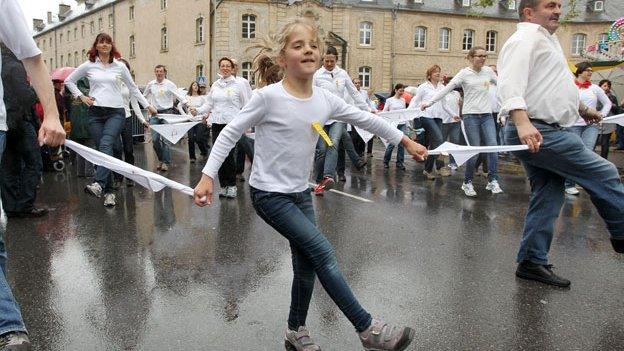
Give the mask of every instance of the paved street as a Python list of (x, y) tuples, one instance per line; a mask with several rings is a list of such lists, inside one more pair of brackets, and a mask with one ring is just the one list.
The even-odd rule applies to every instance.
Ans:
[[(210, 208), (195, 208), (188, 196), (167, 190), (155, 194), (139, 187), (118, 190), (118, 207), (105, 210), (100, 199), (89, 198), (82, 190), (88, 180), (63, 173), (46, 173), (38, 202), (52, 208), (50, 215), (39, 220), (11, 219), (8, 227), (9, 277), (20, 304), (36, 350), (283, 350), (283, 337), (290, 297), (291, 266), (288, 243), (257, 216), (250, 203), (247, 184), (239, 183), (239, 197), (234, 200), (216, 200)], [(475, 181), (478, 198), (466, 198), (460, 189), (463, 173), (432, 182), (422, 179), (422, 165), (409, 160), (406, 172), (383, 169), (379, 144), (374, 157), (364, 171), (350, 173), (337, 189), (372, 202), (333, 193), (314, 199), (319, 225), (334, 246), (343, 272), (363, 306), (377, 317), (414, 327), (418, 334), (410, 350), (624, 350), (624, 256), (613, 253), (606, 230), (588, 196), (568, 197), (557, 227), (551, 258), (557, 273), (573, 281), (569, 290), (518, 280), (514, 275), (516, 254), (529, 194), (524, 174), (503, 174), (500, 183), (506, 193), (495, 196), (484, 191), (486, 180), (479, 176)], [(362, 350), (354, 330), (317, 282), (307, 322), (314, 338), (326, 351)], [(185, 143), (173, 149), (174, 167), (165, 176), (194, 187), (204, 163), (189, 165)], [(152, 170), (156, 167), (150, 145), (139, 144), (136, 151), (139, 166)]]

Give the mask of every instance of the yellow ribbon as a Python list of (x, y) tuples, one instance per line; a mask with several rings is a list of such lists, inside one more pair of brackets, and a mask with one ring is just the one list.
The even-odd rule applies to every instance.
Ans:
[(323, 139), (330, 148), (331, 146), (332, 148), (333, 144), (331, 140), (321, 125), (318, 121), (316, 121), (312, 123), (312, 127)]

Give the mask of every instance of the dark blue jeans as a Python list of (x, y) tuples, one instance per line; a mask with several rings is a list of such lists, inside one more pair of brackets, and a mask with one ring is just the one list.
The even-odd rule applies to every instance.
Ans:
[[(496, 133), (496, 126), (491, 114), (467, 114), (463, 115), (464, 125), (468, 139), (468, 143), (472, 146), (497, 146)], [(488, 181), (498, 180), (497, 165), (498, 153), (487, 153), (488, 173)], [(464, 183), (471, 183), (475, 172), (478, 155), (475, 155), (467, 161)]]
[[(460, 145), (462, 144), (461, 129), (461, 122), (454, 122), (452, 123), (447, 123), (443, 124), (442, 128), (443, 134), (443, 140), (448, 141), (455, 144)], [(449, 163), (456, 166), (455, 160), (451, 154), (449, 157)]]
[(287, 194), (283, 193), (267, 192), (250, 187), (251, 196), (254, 208), (259, 216), (289, 241), (292, 253), (293, 281), (291, 292), (291, 304), (288, 322), (289, 329), (297, 330), (299, 326), (305, 326), (309, 306), (314, 286), (316, 275), (327, 293), (354, 326), (359, 333), (370, 326), (372, 318), (370, 314), (361, 307), (352, 292), (339, 268), (333, 248), (327, 239), (316, 226), (314, 210), (309, 189), (303, 192)]
[(617, 125), (616, 130), (616, 147), (620, 149), (624, 149), (624, 128), (623, 126)]
[[(26, 332), (26, 330), (20, 310), (20, 309), (13, 295), (6, 277), (6, 270), (7, 254), (4, 241), (4, 235), (6, 231), (6, 218), (4, 214), (4, 210), (1, 210), (2, 219), (0, 219), (0, 335), (10, 332), (21, 331)], [(4, 152), (6, 142), (6, 131), (0, 131), (0, 161)]]
[[(522, 162), (530, 182), (532, 191), (528, 211), (525, 219), (524, 232), (517, 258), (518, 263), (527, 260), (540, 264), (547, 264), (549, 252), (554, 230), (554, 225), (564, 202), (564, 179), (569, 179), (581, 185), (588, 193), (598, 212), (605, 222), (608, 230), (613, 238), (624, 238), (624, 187), (621, 182), (617, 169), (612, 163), (602, 158), (586, 147), (579, 136), (569, 132), (560, 127), (539, 122), (532, 123), (543, 136), (543, 142), (538, 153), (531, 153), (527, 151), (513, 152)], [(508, 122), (505, 129), (505, 145), (516, 145), (520, 144), (515, 124)]]
[[(96, 149), (108, 155), (113, 156), (114, 145), (118, 140), (125, 125), (125, 110), (122, 108), (114, 108), (91, 106), (88, 111), (90, 120), (89, 127), (90, 134), (96, 145)], [(96, 170), (95, 179), (102, 187), (105, 193), (113, 193), (111, 170), (98, 166)]]
[[(404, 158), (405, 150), (403, 144), (399, 143), (397, 148), (396, 166), (400, 166), (404, 165)], [(384, 164), (389, 164), (395, 145), (389, 143), (385, 151), (383, 160)], [(406, 123), (399, 125), (398, 124), (397, 128), (404, 133), (406, 132)]]
[[(428, 149), (432, 150), (436, 148), (441, 145), (444, 141), (443, 124), (441, 118), (431, 118), (421, 117), (420, 121), (427, 134), (428, 140)], [(444, 167), (444, 162), (442, 158), (438, 157), (438, 155), (432, 155), (428, 156), (425, 162), (425, 171), (432, 172), (434, 165), (435, 165), (437, 170)]]
[(190, 159), (196, 159), (196, 152), (195, 143), (199, 147), (200, 153), (203, 157), (207, 155), (208, 147), (208, 129), (207, 125), (203, 123), (199, 123), (190, 129), (188, 133), (188, 145), (189, 155)]

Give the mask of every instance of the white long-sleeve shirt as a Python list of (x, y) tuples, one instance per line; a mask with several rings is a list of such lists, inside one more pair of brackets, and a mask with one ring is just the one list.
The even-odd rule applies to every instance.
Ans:
[(65, 85), (76, 99), (84, 94), (76, 86), (78, 80), (83, 77), (87, 77), (90, 85), (89, 95), (94, 101), (95, 106), (115, 108), (124, 108), (125, 105), (122, 94), (122, 83), (126, 85), (130, 92), (130, 95), (136, 98), (145, 107), (149, 106), (149, 103), (141, 93), (133, 80), (128, 69), (122, 62), (116, 60), (105, 66), (97, 56), (94, 62), (86, 61), (73, 71), (65, 81)]
[(197, 109), (199, 115), (204, 114), (211, 113), (210, 118), (210, 123), (221, 124), (229, 124), (248, 101), (247, 94), (233, 75), (227, 78), (221, 78), (213, 83), (203, 105)]
[[(579, 93), (580, 101), (585, 105), (591, 108), (596, 109), (599, 100), (602, 105), (602, 109), (599, 111), (602, 115), (604, 117), (608, 116), (612, 106), (612, 104), (610, 100), (602, 88), (595, 84), (593, 84), (587, 89), (579, 89)], [(577, 126), (584, 126), (588, 124), (580, 115), (574, 125)]]
[[(446, 101), (441, 101), (438, 103), (434, 103), (423, 112), (420, 107), (422, 103), (431, 101), (437, 95), (444, 91), (445, 87), (441, 82), (434, 86), (429, 80), (417, 86), (416, 93), (412, 98), (408, 107), (410, 109), (415, 109), (417, 117), (434, 118), (438, 118), (443, 119), (445, 114), (443, 105)], [(444, 97), (446, 93), (440, 97)]]
[(325, 67), (321, 67), (314, 73), (314, 85), (328, 90), (337, 96), (351, 104), (365, 111), (371, 111), (370, 107), (352, 82), (351, 78), (345, 70), (339, 67), (335, 67), (332, 71), (328, 71)]
[(572, 125), (579, 117), (579, 97), (578, 90), (574, 83), (574, 77), (569, 69), (568, 64), (556, 35), (550, 33), (540, 25), (526, 22), (517, 24), (517, 30), (502, 47), (497, 64), (499, 74), (498, 83), (498, 92), (501, 102), (500, 117), (507, 117), (512, 110), (526, 110), (530, 118), (542, 120), (547, 123), (556, 123), (565, 127)]
[(214, 178), (227, 155), (245, 131), (255, 125), (255, 154), (249, 184), (258, 189), (265, 191), (285, 193), (301, 192), (308, 188), (308, 180), (312, 166), (316, 143), (319, 136), (311, 126), (314, 121), (322, 125), (331, 117), (344, 122), (353, 124), (380, 136), (395, 144), (399, 143), (403, 135), (401, 131), (393, 127), (383, 119), (365, 111), (360, 110), (348, 104), (325, 89), (314, 86), (311, 98), (302, 99), (292, 96), (284, 89), (282, 81), (257, 90), (250, 101), (240, 112), (221, 132), (213, 147), (203, 173)]
[(493, 113), (499, 113), (500, 111), (500, 102), (498, 96), (498, 89), (497, 85), (493, 84), (492, 84), (489, 89), (489, 95), (491, 107)]
[(377, 107), (374, 103), (370, 98), (367, 91), (363, 89), (360, 89), (359, 92), (362, 97), (362, 98), (367, 104), (370, 108), (372, 112), (373, 111), (377, 109)]
[(459, 122), (454, 119), (454, 117), (460, 117), (461, 94), (456, 90), (452, 91), (444, 97), (444, 116), (442, 119), (443, 123), (447, 124), (448, 123), (454, 123)]
[(162, 83), (155, 80), (148, 82), (145, 88), (144, 93), (145, 98), (158, 110), (165, 110), (173, 108), (175, 99), (181, 101), (185, 98), (178, 92), (177, 86), (171, 81), (167, 79), (163, 79)]
[(451, 91), (459, 87), (463, 89), (464, 93), (464, 97), (462, 109), (462, 114), (479, 114), (492, 113), (492, 110), (489, 95), (489, 89), (492, 84), (497, 84), (497, 78), (492, 68), (485, 66), (478, 72), (471, 67), (467, 67), (460, 70), (446, 86), (427, 102), (430, 106), (440, 100)]
[[(406, 104), (405, 100), (401, 97), (397, 98), (394, 96), (387, 98), (384, 105), (383, 111), (390, 111), (406, 109)], [(398, 123), (397, 126), (403, 125), (407, 122), (401, 122), (403, 123)]]
[(136, 117), (138, 118), (141, 123), (145, 123), (145, 119), (143, 115), (137, 100), (136, 97), (130, 95), (130, 91), (126, 85), (122, 83), (121, 92), (122, 90), (122, 95), (124, 103), (125, 115), (126, 118), (130, 118), (132, 116), (131, 109), (135, 112)]
[[(15, 55), (20, 60), (37, 56), (41, 54), (32, 37), (32, 33), (26, 22), (24, 15), (19, 5), (16, 0), (0, 0), (0, 41), (4, 43)], [(8, 131), (6, 119), (6, 109), (3, 98), (4, 94), (4, 88), (0, 79), (0, 131)], [(0, 61), (0, 71), (1, 69), (1, 59)]]

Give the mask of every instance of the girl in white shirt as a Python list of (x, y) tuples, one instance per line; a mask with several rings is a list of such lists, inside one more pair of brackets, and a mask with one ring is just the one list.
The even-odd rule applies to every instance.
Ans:
[[(399, 83), (400, 84), (396, 84), (393, 91), (394, 95), (385, 100), (383, 111), (387, 111), (402, 110), (406, 109), (406, 102), (402, 95), (403, 95), (405, 86)], [(404, 148), (402, 145), (398, 145), (397, 150), (396, 167), (401, 170), (405, 170), (404, 161)], [(388, 169), (394, 147), (394, 144), (388, 144), (385, 151), (383, 162), (384, 168)], [(396, 126), (401, 132), (406, 133), (406, 122), (402, 122)]]
[[(196, 162), (195, 143), (199, 147), (201, 156), (206, 158), (208, 149), (207, 141), (208, 129), (204, 119), (201, 124), (200, 122), (188, 131), (188, 143), (189, 157), (192, 164)], [(194, 80), (189, 87), (187, 95), (184, 101), (183, 101), (178, 104), (178, 108), (181, 114), (185, 114), (183, 107), (184, 105), (188, 108), (199, 108), (205, 103), (205, 95), (201, 94), (199, 84)]]
[[(203, 105), (198, 108), (190, 108), (189, 111), (194, 114), (210, 114), (209, 121), (210, 119), (213, 144), (226, 125), (230, 123), (247, 102), (248, 95), (243, 90), (241, 86), (236, 80), (232, 73), (234, 65), (230, 58), (224, 57), (219, 60), (220, 78), (213, 83)], [(220, 196), (231, 198), (237, 197), (236, 179), (236, 166), (234, 149), (228, 155), (218, 172), (221, 189)]]
[[(487, 56), (485, 49), (476, 45), (469, 51), (467, 58), (471, 65), (459, 71), (444, 89), (440, 91), (428, 101), (422, 105), (421, 109), (426, 109), (434, 104), (455, 88), (462, 87), (464, 94), (462, 110), (464, 125), (469, 144), (476, 146), (482, 145), (493, 146), (497, 145), (496, 134), (496, 127), (492, 115), (492, 111), (489, 93), (490, 84), (496, 84), (497, 78), (491, 67), (484, 66)], [(497, 153), (488, 153), (488, 183), (485, 188), (494, 194), (503, 192), (498, 182), (497, 165)], [(471, 197), (477, 195), (472, 183), (475, 171), (475, 166), (478, 155), (474, 155), (467, 163), (462, 189), (466, 195)]]
[[(420, 114), (420, 121), (427, 134), (429, 143), (428, 148), (434, 149), (441, 145), (444, 141), (443, 126), (442, 120), (445, 115), (444, 106), (444, 100), (438, 104), (433, 105), (433, 106)], [(417, 109), (424, 103), (431, 99), (444, 89), (444, 86), (441, 82), (441, 69), (439, 65), (434, 65), (426, 71), (427, 81), (418, 87), (415, 95), (410, 102), (409, 109)], [(451, 174), (449, 169), (445, 167), (443, 158), (436, 156), (428, 156), (423, 173), (427, 179), (432, 180), (436, 178), (434, 171), (434, 164), (438, 173), (442, 176), (450, 176)]]
[[(125, 117), (124, 100), (122, 94), (122, 82), (128, 87), (131, 96), (135, 97), (142, 105), (148, 107), (151, 114), (156, 114), (156, 109), (148, 103), (135, 84), (126, 65), (116, 60), (121, 57), (110, 36), (105, 33), (99, 33), (88, 53), (88, 61), (79, 66), (64, 82), (67, 87), (76, 98), (80, 98), (83, 103), (89, 106), (90, 132), (98, 150), (112, 156), (114, 143), (118, 140), (125, 123)], [(104, 206), (114, 206), (116, 203), (113, 191), (111, 172), (106, 168), (99, 166), (96, 171), (95, 182), (86, 186), (85, 192), (99, 198), (104, 194)], [(87, 77), (90, 84), (90, 96), (86, 96), (77, 88), (76, 81), (83, 77)]]
[(285, 72), (283, 81), (258, 89), (244, 108), (223, 130), (214, 145), (200, 181), (195, 190), (195, 203), (200, 206), (211, 204), (215, 177), (219, 168), (244, 131), (255, 125), (256, 152), (249, 182), (252, 201), (258, 215), (288, 240), (292, 251), (294, 276), (291, 294), (291, 306), (285, 340), (288, 349), (316, 351), (321, 349), (312, 340), (306, 328), (306, 318), (316, 275), (328, 294), (355, 327), (365, 348), (379, 350), (402, 350), (413, 340), (414, 332), (411, 328), (394, 328), (373, 318), (358, 303), (338, 267), (334, 251), (330, 243), (317, 227), (308, 182), (318, 135), (312, 125), (322, 126), (330, 118), (353, 124), (381, 136), (395, 144), (402, 143), (410, 154), (422, 160), (427, 150), (405, 136), (382, 119), (348, 104), (342, 99), (322, 88), (313, 86), (313, 76), (320, 63), (320, 39), (315, 25), (302, 17), (287, 22), (276, 34), (276, 47), (266, 50)]
[[(574, 74), (576, 78), (575, 83), (579, 90), (579, 95), (581, 102), (590, 108), (595, 109), (600, 101), (602, 108), (600, 112), (603, 118), (606, 117), (611, 109), (612, 104), (609, 98), (599, 86), (591, 83), (591, 78), (593, 71), (590, 62), (581, 62), (576, 65), (576, 70)], [(567, 130), (581, 137), (583, 143), (588, 149), (593, 150), (595, 146), (600, 130), (598, 124), (587, 124), (583, 118), (579, 117), (573, 126), (567, 128)], [(565, 187), (565, 193), (572, 195), (578, 195), (579, 191), (576, 187), (575, 182), (566, 178)]]

